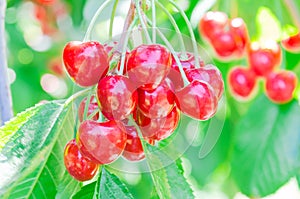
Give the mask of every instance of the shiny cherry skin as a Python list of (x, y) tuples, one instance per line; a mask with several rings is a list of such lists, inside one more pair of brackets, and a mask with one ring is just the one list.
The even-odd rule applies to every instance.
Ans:
[(232, 33), (228, 31), (229, 32), (221, 32), (215, 35), (214, 39), (211, 40), (211, 43), (217, 55), (223, 58), (229, 58), (233, 56), (237, 48), (236, 43), (234, 37)]
[(229, 87), (233, 95), (239, 99), (244, 100), (242, 99), (247, 99), (252, 95), (253, 95), (255, 90), (256, 84), (256, 76), (254, 72), (251, 69), (243, 67), (234, 67), (229, 71), (228, 76), (228, 81)]
[(294, 72), (290, 71), (282, 70), (281, 71), (270, 73), (266, 79), (266, 94), (270, 100), (276, 103), (281, 104), (287, 103), (293, 99), (293, 94), (296, 88), (298, 80), (297, 77)]
[(284, 49), (286, 49), (288, 51), (296, 53), (300, 52), (300, 32), (287, 38), (281, 41), (281, 43)]
[(145, 156), (143, 148), (140, 137), (139, 137), (137, 129), (133, 126), (125, 126), (127, 134), (127, 140), (125, 148), (123, 152), (123, 157), (128, 160), (131, 161), (139, 161), (145, 158)]
[(178, 107), (182, 112), (188, 116), (198, 120), (207, 120), (211, 118), (216, 112), (218, 103), (217, 98), (213, 89), (209, 84), (201, 80), (193, 80), (191, 83), (182, 89), (176, 92), (176, 96), (175, 100)]
[(169, 114), (172, 109), (174, 105), (175, 101), (174, 87), (171, 81), (167, 78), (155, 89), (153, 90), (148, 90), (138, 89), (138, 105), (142, 113), (146, 116), (152, 119), (154, 118), (158, 118), (165, 117)]
[(129, 116), (135, 108), (138, 100), (138, 96), (136, 88), (130, 80), (124, 76), (116, 75), (114, 76), (107, 76), (100, 80), (97, 87), (97, 98), (99, 102), (99, 107), (105, 117), (110, 120), (122, 120)]
[(94, 177), (97, 172), (99, 165), (93, 162), (86, 158), (81, 154), (77, 145), (75, 139), (73, 139), (68, 142), (65, 147), (64, 152), (64, 163), (67, 170), (70, 175), (74, 178), (79, 181), (85, 181), (90, 180)]
[(260, 44), (256, 42), (252, 43), (248, 52), (248, 57), (250, 68), (259, 76), (266, 76), (271, 72), (275, 70), (279, 65), (281, 61), (281, 51), (280, 46), (275, 42), (277, 41), (269, 40), (264, 43)]
[(165, 78), (168, 74), (170, 70), (171, 64), (171, 53), (167, 49), (167, 48), (161, 45), (157, 44), (149, 44), (151, 45), (142, 44), (131, 51), (131, 52), (128, 58), (127, 65), (127, 72), (130, 79), (138, 85), (138, 87), (141, 87), (146, 90), (151, 90), (156, 88)]
[(232, 34), (235, 42), (236, 44), (236, 48), (235, 52), (238, 57), (240, 57), (244, 54), (246, 47), (249, 42), (249, 39), (247, 27), (243, 19), (241, 18), (232, 18), (234, 19), (230, 20), (229, 26), (229, 30)]
[(77, 142), (79, 149), (81, 153), (92, 161), (99, 164), (108, 164), (116, 160), (122, 153), (125, 147), (127, 138), (125, 126), (121, 122), (117, 122), (113, 120), (100, 123), (95, 121), (87, 120), (80, 124), (78, 131), (77, 138)]
[[(93, 96), (91, 96), (89, 106), (88, 104), (87, 118), (93, 113), (98, 110), (99, 110), (98, 104), (95, 97)], [(78, 117), (80, 122), (82, 122), (84, 117), (84, 111), (87, 99), (87, 97), (85, 97), (80, 103), (78, 109)], [(95, 120), (95, 121), (99, 119), (99, 112), (97, 112), (91, 119), (91, 120)]]
[(71, 41), (64, 47), (63, 54), (63, 60), (66, 70), (71, 78), (73, 79), (76, 84), (83, 87), (87, 87), (92, 86), (98, 83), (99, 79), (106, 75), (109, 67), (108, 56), (103, 47), (99, 42), (95, 41), (82, 42), (78, 41)]
[(172, 110), (166, 117), (162, 118), (151, 119), (147, 117), (138, 109), (134, 113), (133, 117), (140, 128), (143, 136), (150, 143), (151, 140), (159, 141), (164, 139), (168, 137), (173, 133), (177, 126), (179, 122), (180, 118), (180, 112), (179, 110), (175, 105)]
[(208, 83), (213, 89), (216, 96), (218, 100), (221, 98), (224, 91), (224, 84), (221, 72), (220, 71), (217, 67), (211, 64), (206, 65), (206, 66), (195, 69), (191, 69), (186, 71), (186, 74), (189, 81), (191, 82), (194, 80), (203, 80), (203, 81)]

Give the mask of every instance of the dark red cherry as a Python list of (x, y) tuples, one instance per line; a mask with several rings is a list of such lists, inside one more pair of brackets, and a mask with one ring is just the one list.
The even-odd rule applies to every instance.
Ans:
[(141, 160), (145, 158), (145, 156), (143, 148), (137, 129), (133, 126), (125, 126), (127, 134), (127, 140), (125, 148), (123, 152), (123, 157), (130, 161), (137, 161)]
[(138, 89), (138, 104), (140, 109), (144, 115), (152, 119), (154, 118), (158, 118), (165, 117), (169, 114), (173, 107), (175, 102), (175, 98), (174, 89), (172, 82), (167, 78), (155, 89), (153, 90), (148, 90)]
[(296, 53), (300, 52), (300, 32), (287, 38), (281, 41), (282, 46), (287, 50), (291, 52), (295, 52)]
[(106, 75), (109, 67), (108, 58), (107, 54), (101, 44), (95, 41), (84, 42), (76, 41), (70, 41), (65, 47), (63, 53), (63, 61), (66, 69), (71, 78), (75, 81), (74, 82), (83, 87), (86, 87), (94, 85), (98, 83), (99, 79)]
[(282, 70), (282, 71), (270, 73), (267, 78), (266, 81), (266, 93), (269, 99), (276, 103), (282, 104), (291, 101), (293, 98), (293, 94), (296, 88), (298, 82), (297, 77), (294, 72), (290, 71), (286, 71)]
[[(93, 96), (91, 96), (89, 106), (88, 104), (87, 118), (93, 113), (98, 110), (99, 110), (99, 108), (95, 97)], [(84, 117), (84, 111), (86, 103), (87, 97), (85, 97), (80, 103), (78, 109), (78, 113), (79, 121), (82, 122)], [(99, 119), (99, 112), (97, 112), (91, 119), (91, 120), (95, 120), (95, 121)]]
[(241, 18), (234, 18), (230, 21), (229, 26), (231, 34), (232, 33), (234, 40), (236, 44), (236, 55), (240, 57), (241, 56), (244, 54), (246, 47), (249, 42), (249, 39), (247, 27), (243, 19)]
[(234, 96), (238, 97), (240, 99), (246, 99), (250, 97), (254, 93), (256, 84), (256, 76), (254, 72), (251, 69), (243, 67), (235, 67), (231, 69), (228, 74), (228, 79), (229, 87)]
[(227, 58), (233, 56), (237, 48), (237, 47), (233, 34), (230, 32), (220, 32), (216, 34), (215, 34), (214, 38), (211, 41), (211, 43), (217, 55), (223, 58)]
[(147, 89), (149, 90), (154, 89), (161, 83), (170, 71), (171, 63), (171, 54), (164, 46), (157, 44), (145, 45), (147, 44), (143, 44), (132, 50), (128, 58), (127, 65), (127, 70), (129, 78), (139, 86), (146, 90)]
[(94, 162), (101, 164), (108, 164), (116, 160), (122, 153), (125, 147), (127, 138), (125, 126), (121, 122), (119, 123), (113, 120), (100, 123), (95, 121), (87, 120), (80, 124), (78, 131), (77, 143), (79, 147), (80, 152), (85, 156)]
[(89, 180), (93, 178), (97, 172), (97, 170), (99, 165), (93, 162), (86, 158), (81, 154), (77, 145), (75, 139), (73, 139), (66, 144), (64, 151), (64, 163), (67, 170), (70, 175), (74, 178), (79, 181), (85, 181)]
[(107, 76), (100, 80), (97, 87), (97, 96), (99, 103), (99, 107), (105, 117), (110, 120), (122, 120), (129, 116), (135, 108), (137, 103), (137, 92), (136, 88), (133, 84), (127, 77), (123, 76), (116, 75), (114, 76)]
[(191, 83), (194, 80), (203, 80), (203, 81), (208, 83), (212, 87), (217, 98), (218, 99), (220, 99), (224, 91), (224, 84), (221, 72), (220, 71), (217, 67), (211, 64), (209, 64), (204, 67), (202, 67), (195, 69), (187, 70), (186, 73), (188, 79)]
[(202, 120), (206, 120), (211, 118), (216, 112), (218, 103), (217, 98), (214, 92), (212, 87), (205, 82), (201, 80), (193, 80), (191, 83), (182, 89), (176, 92), (176, 96), (175, 100), (178, 107), (184, 114), (195, 119)]

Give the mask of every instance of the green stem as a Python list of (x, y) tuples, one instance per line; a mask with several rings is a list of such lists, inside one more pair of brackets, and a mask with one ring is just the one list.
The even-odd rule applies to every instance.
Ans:
[(117, 7), (119, 0), (115, 0), (115, 2), (113, 6), (113, 8), (110, 19), (109, 34), (109, 40), (112, 40), (113, 27), (114, 21), (115, 16)]
[(150, 36), (147, 30), (147, 27), (144, 20), (144, 16), (142, 14), (140, 4), (140, 0), (135, 0), (135, 5), (137, 10), (138, 16), (140, 20), (141, 25), (146, 37), (147, 43), (150, 44), (152, 43)]
[(94, 88), (92, 87), (93, 88), (88, 88), (80, 91), (74, 94), (67, 99), (65, 103), (65, 106), (67, 106), (71, 103), (76, 99), (79, 97), (84, 95), (89, 92)]
[(83, 121), (85, 121), (87, 117), (88, 113), (88, 109), (91, 99), (91, 95), (92, 97), (93, 90), (90, 90), (90, 91), (86, 99), (84, 110), (83, 117)]
[(98, 17), (101, 13), (108, 5), (112, 0), (106, 0), (98, 9), (94, 15), (88, 27), (83, 41), (87, 41), (90, 40), (91, 32), (93, 28)]
[(155, 0), (152, 0), (151, 4), (152, 6), (152, 24), (153, 22), (152, 27), (152, 39), (153, 43), (156, 43), (156, 29), (155, 31), (156, 27), (156, 13)]
[(295, 4), (294, 0), (283, 0), (285, 4), (289, 10), (290, 12), (291, 17), (292, 15), (292, 19), (293, 19), (295, 24), (298, 29), (299, 32), (300, 30), (300, 11), (298, 10), (296, 5)]

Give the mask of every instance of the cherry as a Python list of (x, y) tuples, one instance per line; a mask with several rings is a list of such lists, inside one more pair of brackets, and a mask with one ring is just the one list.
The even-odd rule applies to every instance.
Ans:
[(65, 147), (64, 152), (64, 163), (67, 170), (72, 177), (79, 181), (86, 181), (92, 179), (95, 175), (98, 169), (99, 165), (93, 162), (86, 158), (81, 154), (77, 145), (75, 139), (73, 139), (68, 142)]
[(186, 73), (188, 79), (191, 83), (194, 80), (203, 80), (203, 81), (208, 83), (212, 87), (217, 98), (218, 99), (220, 99), (223, 93), (224, 89), (224, 84), (221, 72), (219, 70), (217, 67), (211, 64), (209, 64), (204, 67), (199, 67), (201, 68), (187, 70)]
[(145, 45), (147, 44), (142, 44), (131, 51), (131, 52), (128, 58), (127, 65), (127, 70), (129, 78), (138, 85), (145, 89), (149, 90), (154, 89), (162, 82), (169, 72), (171, 65), (171, 54), (164, 46), (157, 44)]
[[(91, 96), (89, 105), (88, 106), (87, 117), (89, 116), (97, 110), (99, 109), (98, 104), (95, 97), (93, 96)], [(84, 117), (84, 111), (87, 99), (86, 96), (80, 103), (78, 109), (78, 117), (80, 122), (82, 122)], [(95, 120), (95, 121), (99, 119), (99, 112), (97, 112), (92, 118), (91, 120)]]
[(147, 117), (138, 109), (134, 112), (133, 117), (140, 128), (143, 136), (146, 140), (147, 138), (150, 145), (153, 140), (154, 140), (158, 141), (166, 138), (171, 135), (176, 128), (179, 122), (180, 116), (180, 112), (179, 110), (175, 105), (172, 110), (166, 117), (162, 118), (151, 119)]
[(122, 153), (125, 147), (127, 138), (126, 134), (126, 130), (123, 124), (113, 120), (100, 123), (95, 121), (87, 120), (80, 124), (78, 131), (78, 135), (77, 141), (80, 152), (85, 156), (94, 162), (101, 164), (108, 164), (116, 160)]
[(73, 80), (79, 85), (83, 87), (86, 87), (94, 85), (98, 83), (99, 79), (106, 75), (109, 67), (108, 58), (107, 54), (104, 49), (102, 45), (96, 41), (81, 42), (79, 41), (70, 41), (65, 47), (63, 51), (63, 59), (65, 67), (68, 73)]
[(237, 48), (237, 47), (234, 36), (231, 32), (220, 32), (216, 34), (215, 33), (213, 40), (212, 38), (211, 43), (214, 49), (218, 56), (223, 57), (221, 58), (226, 58), (233, 55), (235, 52)]
[(291, 52), (300, 52), (300, 32), (287, 38), (281, 41), (282, 46), (287, 50)]
[(271, 72), (277, 67), (278, 67), (281, 61), (281, 51), (280, 47), (276, 42), (276, 41), (271, 40), (261, 44), (254, 42), (252, 43), (248, 52), (248, 56), (250, 68), (259, 76), (266, 76)]
[(145, 158), (145, 156), (143, 148), (137, 129), (133, 126), (125, 126), (127, 134), (127, 140), (125, 148), (123, 152), (123, 157), (130, 161), (137, 161), (141, 160)]
[(48, 5), (54, 4), (56, 0), (36, 0), (37, 2), (41, 4)]
[(282, 70), (283, 71), (274, 72), (269, 74), (266, 80), (266, 93), (269, 99), (276, 103), (282, 104), (291, 101), (293, 98), (293, 94), (296, 88), (297, 84), (297, 77), (294, 72)]
[(123, 76), (116, 75), (114, 76), (107, 76), (100, 80), (97, 87), (97, 97), (99, 101), (99, 107), (102, 112), (104, 116), (110, 120), (122, 120), (129, 116), (132, 112), (136, 106), (137, 102), (137, 91), (135, 87), (127, 77)]
[(138, 92), (138, 104), (141, 111), (144, 115), (152, 119), (153, 118), (158, 118), (165, 117), (169, 114), (173, 107), (175, 102), (175, 98), (173, 85), (171, 81), (167, 78), (155, 89), (153, 90), (147, 90), (139, 89)]
[(229, 25), (230, 31), (232, 34), (234, 38), (236, 45), (236, 52), (238, 56), (244, 55), (243, 54), (246, 48), (246, 46), (249, 42), (249, 39), (247, 27), (243, 19), (241, 18), (234, 18), (230, 21)]
[(218, 104), (217, 98), (214, 92), (212, 87), (207, 83), (201, 80), (193, 80), (190, 84), (175, 93), (176, 96), (175, 100), (178, 107), (183, 113), (195, 119), (201, 120), (205, 120), (209, 119), (216, 113), (217, 107), (217, 102)]
[(255, 88), (256, 84), (256, 76), (254, 72), (248, 68), (240, 67), (235, 67), (231, 69), (228, 74), (228, 81), (230, 89), (233, 94), (241, 99), (245, 99), (254, 93)]

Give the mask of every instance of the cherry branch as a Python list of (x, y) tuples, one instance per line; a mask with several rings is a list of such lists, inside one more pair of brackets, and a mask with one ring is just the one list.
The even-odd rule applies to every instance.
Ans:
[(2, 126), (5, 122), (9, 120), (13, 117), (12, 104), (10, 86), (8, 80), (8, 71), (6, 54), (6, 50), (5, 29), (5, 18), (6, 4), (6, 0), (1, 0), (0, 3), (0, 126)]

